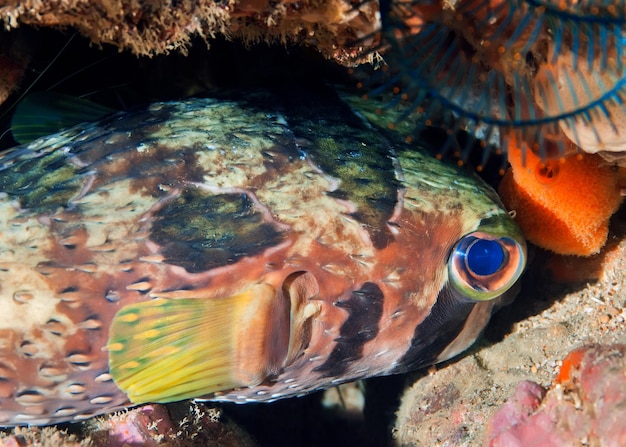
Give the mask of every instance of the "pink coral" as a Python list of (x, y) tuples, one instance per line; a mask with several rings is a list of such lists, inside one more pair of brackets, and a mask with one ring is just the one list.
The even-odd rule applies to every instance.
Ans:
[(592, 345), (573, 351), (563, 362), (563, 366), (551, 389), (546, 392), (538, 385), (531, 382), (522, 382), (508, 402), (495, 413), (490, 420), (486, 431), (485, 444), (490, 447), (533, 446), (555, 447), (566, 445), (577, 445), (583, 442), (587, 445), (626, 446), (626, 427), (623, 422), (626, 418), (626, 345)]

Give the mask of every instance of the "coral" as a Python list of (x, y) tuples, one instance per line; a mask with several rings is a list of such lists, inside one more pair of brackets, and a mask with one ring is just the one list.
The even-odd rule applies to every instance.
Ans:
[[(504, 405), (489, 419), (487, 430), (492, 433), (492, 437), (505, 436), (501, 435), (514, 426), (521, 423), (526, 423), (534, 411), (538, 409), (547, 391), (539, 385), (529, 380), (525, 380), (519, 384), (514, 393)], [(538, 429), (535, 433), (528, 433), (533, 436), (533, 439), (524, 439), (529, 445), (537, 445), (540, 439), (544, 438), (550, 434)]]
[(79, 440), (77, 436), (72, 434), (68, 434), (66, 430), (61, 430), (55, 427), (47, 427), (25, 428), (17, 427), (9, 434), (0, 433), (0, 447), (25, 447), (29, 446), (46, 447), (90, 447), (93, 445), (92, 441), (89, 437)]
[[(454, 1), (426, 0), (414, 1), (392, 0), (381, 4), (384, 58), (389, 62), (389, 75), (380, 90), (395, 91), (394, 103), (401, 102), (423, 114), (425, 119), (442, 122), (448, 127), (466, 130), (477, 137), (506, 148), (506, 139), (511, 132), (543, 154), (549, 144), (556, 143), (563, 149), (562, 131), (585, 152), (608, 151), (626, 153), (623, 125), (626, 72), (623, 32), (626, 23), (625, 4), (593, 0), (582, 2), (571, 0), (462, 0)], [(415, 133), (422, 131), (418, 123)]]
[(0, 8), (0, 18), (6, 29), (13, 29), (22, 24), (49, 27), (73, 27), (96, 44), (113, 44), (122, 49), (128, 49), (138, 55), (151, 55), (165, 53), (178, 49), (184, 51), (192, 35), (198, 35), (206, 39), (214, 37), (219, 34), (249, 42), (266, 41), (305, 43), (315, 47), (326, 56), (345, 62), (354, 62), (358, 55), (365, 53), (362, 46), (351, 46), (347, 43), (360, 40), (373, 32), (377, 23), (377, 3), (368, 1), (356, 8), (347, 0), (313, 0), (272, 2), (260, 0), (229, 0), (217, 2), (210, 0), (186, 0), (175, 2), (152, 0), (102, 0), (86, 2), (79, 0), (58, 1), (8, 0)]
[(521, 228), (526, 238), (537, 245), (560, 254), (588, 256), (598, 252), (604, 245), (607, 239), (609, 219), (618, 208), (623, 198), (620, 194), (620, 180), (619, 171), (614, 167), (609, 165), (596, 155), (588, 154), (575, 154), (559, 160), (542, 161), (540, 157), (531, 151), (523, 152), (520, 147), (512, 144), (509, 149), (509, 160), (511, 167), (500, 184), (499, 192), (506, 207), (516, 212), (516, 221)]
[(85, 422), (81, 430), (85, 435), (68, 433), (54, 426), (41, 428), (35, 427), (26, 428), (16, 427), (8, 434), (0, 434), (0, 447), (25, 447), (29, 446), (46, 447), (154, 447), (158, 446), (169, 447), (203, 446), (212, 447), (250, 447), (256, 444), (247, 433), (226, 416), (220, 409), (208, 407), (202, 404), (193, 402), (188, 404), (179, 404), (168, 407), (156, 404), (140, 407), (108, 416), (98, 418)]
[(548, 392), (533, 382), (522, 382), (508, 402), (493, 415), (487, 426), (485, 442), (489, 447), (539, 445), (547, 447), (578, 444), (616, 446), (626, 445), (626, 427), (623, 423), (626, 417), (626, 345), (591, 345), (573, 351), (564, 359), (561, 371)]
[[(548, 63), (541, 67), (536, 76), (535, 102), (547, 116), (569, 116), (558, 121), (560, 130), (584, 152), (605, 154), (609, 156), (618, 153), (621, 158), (626, 158), (626, 129), (623, 124), (626, 120), (626, 109), (622, 100), (624, 79), (624, 61), (617, 60), (614, 54), (605, 54), (607, 66), (600, 70), (602, 64), (599, 60), (602, 56), (598, 55), (591, 63), (585, 58), (577, 58), (569, 51), (555, 57), (553, 63)], [(598, 104), (599, 109), (591, 113), (584, 112), (583, 117), (578, 116), (581, 112), (581, 103)], [(553, 83), (558, 88), (552, 88)]]

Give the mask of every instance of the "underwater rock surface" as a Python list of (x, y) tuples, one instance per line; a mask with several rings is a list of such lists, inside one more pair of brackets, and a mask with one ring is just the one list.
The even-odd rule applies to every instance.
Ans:
[(31, 446), (60, 447), (155, 447), (159, 446), (166, 447), (202, 446), (211, 447), (252, 447), (257, 445), (250, 436), (225, 415), (221, 409), (194, 403), (166, 406), (160, 405), (148, 405), (86, 422), (83, 428), (84, 435), (71, 434), (66, 430), (60, 430), (55, 427), (48, 427), (15, 429), (11, 435), (5, 437), (0, 434), (0, 446), (5, 447)]
[(484, 444), (494, 447), (541, 445), (546, 447), (578, 444), (610, 446), (622, 446), (626, 444), (626, 428), (623, 422), (626, 418), (626, 344), (610, 345), (591, 345), (572, 351), (563, 361), (561, 371), (549, 391), (531, 381), (524, 381), (516, 388), (513, 396), (494, 415), (489, 421)]
[(379, 23), (378, 2), (364, 2), (358, 5), (346, 0), (282, 2), (239, 0), (229, 0), (218, 2), (212, 0), (156, 1), (116, 1), (102, 0), (86, 2), (77, 0), (59, 2), (19, 1), (10, 0), (0, 3), (0, 21), (6, 29), (15, 29), (22, 25), (30, 25), (40, 27), (73, 27), (97, 45), (110, 44), (142, 56), (168, 53), (177, 50), (185, 50), (189, 45), (192, 36), (199, 36), (207, 40), (222, 35), (249, 43), (297, 42), (311, 45), (327, 56), (340, 61), (352, 61), (362, 50), (362, 45), (350, 47), (351, 43), (372, 34)]

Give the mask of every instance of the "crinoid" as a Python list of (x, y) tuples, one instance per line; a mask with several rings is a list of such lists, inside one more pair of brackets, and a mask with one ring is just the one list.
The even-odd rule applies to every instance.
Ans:
[[(368, 92), (368, 96), (392, 93), (387, 108), (403, 107), (402, 120), (417, 112), (424, 123), (437, 122), (454, 130), (464, 129), (477, 138), (506, 150), (508, 136), (512, 136), (543, 157), (561, 156), (569, 145), (564, 143), (569, 139), (586, 152), (626, 152), (625, 108), (626, 88), (626, 0), (382, 0), (380, 5), (382, 26), (380, 51), (385, 61), (384, 79)], [(412, 132), (420, 132), (421, 123)]]

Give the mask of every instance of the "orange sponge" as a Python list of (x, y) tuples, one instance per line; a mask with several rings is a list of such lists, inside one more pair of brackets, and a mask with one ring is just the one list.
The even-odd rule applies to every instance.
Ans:
[(549, 160), (544, 162), (530, 150), (523, 151), (515, 144), (510, 144), (509, 149), (509, 160), (511, 167), (502, 180), (498, 191), (507, 209), (516, 211), (516, 220), (528, 240), (539, 246), (560, 254), (586, 256), (596, 253), (602, 248), (607, 239), (609, 218), (619, 207), (623, 198), (620, 193), (618, 168), (610, 166), (595, 154), (575, 154), (559, 160)]

